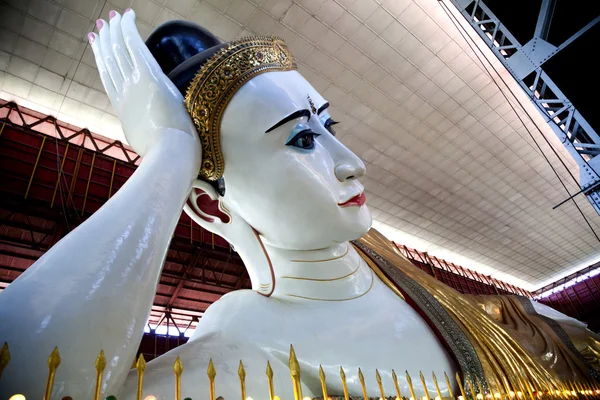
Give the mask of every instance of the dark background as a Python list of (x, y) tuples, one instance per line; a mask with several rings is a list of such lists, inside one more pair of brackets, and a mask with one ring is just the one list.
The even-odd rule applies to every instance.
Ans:
[[(600, 114), (596, 109), (598, 103), (597, 96), (600, 91), (600, 65), (598, 52), (600, 51), (600, 22), (547, 61), (542, 67), (577, 109), (592, 126), (596, 132), (600, 132)], [(600, 14), (600, 0), (557, 0), (555, 6), (549, 33), (548, 42), (557, 47)], [(517, 39), (523, 45), (533, 38), (538, 15), (542, 0), (484, 0), (484, 2)]]

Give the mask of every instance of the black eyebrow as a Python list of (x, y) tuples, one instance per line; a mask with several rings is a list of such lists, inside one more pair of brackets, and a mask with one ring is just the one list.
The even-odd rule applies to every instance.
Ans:
[(302, 117), (307, 117), (310, 122), (311, 113), (310, 111), (306, 109), (301, 109), (303, 110), (298, 110), (287, 116), (267, 130), (266, 131), (265, 133), (268, 133), (286, 123), (292, 120)]
[(325, 103), (318, 109), (317, 113), (318, 115), (320, 114), (329, 107), (330, 104), (327, 102)]

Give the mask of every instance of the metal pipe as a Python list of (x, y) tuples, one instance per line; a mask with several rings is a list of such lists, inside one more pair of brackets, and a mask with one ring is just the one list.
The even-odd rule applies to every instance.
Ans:
[(87, 200), (88, 193), (92, 175), (94, 166), (96, 153), (93, 153), (93, 155), (88, 176), (84, 198), (83, 203), (81, 214), (83, 216), (85, 212), (85, 208)]
[(38, 152), (36, 160), (29, 181), (24, 198), (25, 199), (27, 198), (29, 193), (34, 176), (41, 156), (46, 139), (46, 135), (42, 138), (42, 142)]
[(582, 193), (586, 194), (586, 195), (596, 190), (596, 189), (600, 189), (600, 181), (597, 182), (588, 188), (584, 188), (569, 197), (553, 207), (553, 210), (562, 205), (570, 200), (571, 200), (578, 195)]
[(111, 179), (110, 181), (108, 198), (110, 199), (112, 195), (112, 191), (114, 178), (116, 166), (116, 160), (114, 160), (113, 163), (113, 167), (111, 175)]
[(68, 208), (68, 206), (69, 202), (72, 201), (72, 196), (80, 166), (82, 155), (84, 150), (80, 148), (79, 150), (77, 159), (73, 175), (68, 194), (66, 204)]
[(63, 170), (65, 161), (66, 159), (69, 148), (70, 143), (67, 143), (66, 146), (65, 150), (58, 173), (58, 175), (53, 194), (51, 202), (50, 208), (52, 208), (54, 203), (57, 191), (59, 185)]

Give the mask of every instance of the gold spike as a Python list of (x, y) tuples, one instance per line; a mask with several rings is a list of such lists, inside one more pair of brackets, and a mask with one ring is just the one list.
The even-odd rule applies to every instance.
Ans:
[[(10, 355), (8, 346), (7, 342), (5, 342), (0, 350), (0, 379), (2, 376), (2, 374), (5, 369), (10, 361)], [(0, 132), (1, 134), (1, 129)]]
[(381, 397), (381, 399), (386, 399), (382, 383), (381, 377), (377, 369), (376, 370), (376, 380), (380, 391)]
[(485, 399), (485, 392), (482, 385), (481, 381), (476, 377), (475, 378), (479, 391), (482, 396), (483, 399)]
[(458, 372), (456, 372), (455, 377), (457, 383), (459, 387), (460, 392), (463, 399), (463, 400), (467, 400), (462, 382)]
[(516, 382), (515, 386), (517, 389), (517, 397), (519, 397), (518, 394), (519, 392), (522, 393), (523, 397), (525, 396), (526, 392), (525, 388), (523, 386), (521, 381), (518, 376), (515, 376), (514, 378), (514, 382)]
[(347, 386), (345, 373), (342, 367), (340, 365), (340, 375), (342, 383), (343, 391), (345, 400), (349, 400), (349, 396)]
[(492, 378), (488, 379), (488, 383), (491, 397), (494, 399), (496, 398), (496, 395), (497, 393), (500, 398), (502, 396), (500, 388), (497, 384), (497, 381), (494, 379), (490, 379)]
[(142, 393), (144, 373), (146, 368), (146, 363), (142, 353), (140, 354), (135, 365), (135, 367), (137, 371), (138, 376), (137, 383), (137, 392), (136, 399), (138, 400), (142, 400)]
[(472, 379), (470, 375), (467, 375), (467, 380), (468, 386), (471, 392), (472, 396), (472, 397), (474, 400), (477, 399), (476, 393), (473, 386)]
[(507, 376), (502, 376), (502, 382), (505, 389), (507, 398), (511, 398), (510, 393), (514, 391), (511, 388), (511, 386), (508, 381), (506, 377)]
[(436, 372), (432, 372), (432, 376), (436, 390), (438, 396), (440, 400), (442, 399), (442, 395), (439, 387), (435, 373)]
[(584, 382), (580, 381), (578, 383), (583, 393), (586, 398), (590, 398), (590, 394), (588, 390), (585, 386)]
[(323, 400), (327, 400), (328, 399), (328, 395), (326, 385), (326, 378), (325, 374), (321, 365), (320, 364), (319, 370), (319, 374), (321, 385), (322, 390)]
[(102, 382), (103, 372), (106, 366), (106, 359), (103, 350), (101, 350), (95, 361), (96, 375), (96, 386), (94, 394), (94, 400), (100, 400), (101, 394)]
[(590, 394), (591, 389), (591, 385), (587, 382), (583, 381), (585, 382), (582, 382), (581, 384), (586, 392), (589, 394)]
[(409, 371), (405, 371), (406, 377), (406, 379), (409, 385), (410, 392), (412, 397), (411, 398), (415, 400), (418, 400), (414, 392), (413, 383), (412, 385), (412, 380), (408, 372)]
[(525, 390), (522, 385), (521, 387), (521, 382), (518, 377), (514, 377), (511, 381), (512, 386), (515, 388), (516, 396), (518, 398), (520, 398), (519, 393), (524, 396), (525, 394)]
[(402, 400), (402, 398), (400, 388), (398, 383), (397, 376), (393, 368), (392, 371), (392, 376), (396, 392), (397, 400)]
[(585, 396), (583, 397), (589, 398), (589, 393), (587, 393), (583, 384), (581, 383), (583, 382), (576, 382), (578, 388), (580, 393), (583, 395)]
[(293, 385), (294, 397), (295, 400), (302, 400), (301, 377), (301, 373), (299, 364), (296, 356), (295, 351), (292, 345), (290, 345), (290, 349), (289, 364), (290, 373)]
[(269, 393), (270, 400), (274, 400), (275, 395), (274, 394), (273, 375), (273, 371), (271, 367), (270, 363), (268, 360), (266, 370), (266, 374), (268, 379)]
[(368, 399), (365, 382), (364, 380), (364, 376), (360, 368), (358, 370), (359, 383), (360, 382), (363, 394), (363, 396), (364, 400), (368, 400)]
[(579, 391), (576, 386), (574, 382), (575, 381), (568, 381), (568, 382), (570, 385), (572, 391), (575, 392), (577, 397), (579, 396)]
[(50, 398), (54, 382), (56, 371), (61, 361), (57, 346), (55, 347), (48, 359), (48, 367), (49, 371), (47, 380), (43, 400), (50, 400)]
[(571, 381), (571, 383), (573, 387), (575, 392), (579, 394), (580, 394), (580, 390), (577, 385), (575, 381)]
[(181, 377), (183, 370), (183, 365), (179, 356), (177, 356), (173, 366), (173, 370), (175, 375), (175, 400), (181, 400)]
[(216, 372), (212, 359), (212, 357), (209, 361), (209, 363), (207, 371), (207, 375), (209, 379), (209, 400), (215, 400), (215, 382)]
[(532, 387), (530, 383), (527, 379), (523, 378), (523, 380), (525, 387), (531, 398), (531, 400), (535, 400), (535, 397), (533, 393), (534, 389)]
[(420, 371), (419, 370), (420, 375), (420, 379), (422, 383), (424, 389), (425, 395), (426, 398), (429, 399), (429, 393), (428, 389), (426, 385), (425, 379), (422, 372)]
[(582, 384), (580, 383), (582, 382), (574, 381), (575, 384), (579, 393), (583, 394), (586, 398), (588, 397), (587, 394), (586, 394)]
[(570, 391), (573, 392), (577, 392), (577, 391), (572, 381), (567, 381), (568, 386)]
[(243, 365), (242, 360), (240, 360), (238, 371), (238, 375), (240, 380), (241, 394), (241, 400), (246, 400), (246, 391), (245, 380), (246, 374)]
[(451, 385), (448, 375), (444, 371), (444, 375), (446, 383), (448, 389), (449, 395), (453, 400), (454, 396)]

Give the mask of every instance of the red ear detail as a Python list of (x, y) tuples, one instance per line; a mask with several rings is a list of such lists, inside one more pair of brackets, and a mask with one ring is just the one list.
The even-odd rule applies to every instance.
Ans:
[[(212, 200), (208, 194), (202, 190), (197, 188), (193, 188), (198, 196), (196, 200), (196, 204), (199, 209), (205, 214), (218, 218), (224, 223), (230, 223), (230, 216), (219, 208), (219, 200)], [(208, 222), (214, 222), (215, 219), (201, 215), (199, 217)]]

